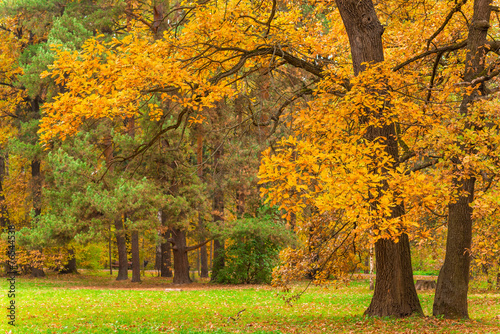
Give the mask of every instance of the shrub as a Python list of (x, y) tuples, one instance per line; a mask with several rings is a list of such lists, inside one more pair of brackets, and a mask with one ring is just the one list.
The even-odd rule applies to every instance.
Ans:
[(259, 212), (259, 216), (255, 218), (243, 218), (219, 227), (217, 232), (221, 235), (221, 239), (225, 240), (226, 247), (223, 255), (225, 262), (224, 266), (217, 275), (216, 282), (222, 283), (241, 284), (269, 283), (271, 281), (273, 268), (277, 263), (280, 250), (286, 245), (294, 243), (294, 235), (286, 228), (284, 223), (269, 209), (264, 209)]

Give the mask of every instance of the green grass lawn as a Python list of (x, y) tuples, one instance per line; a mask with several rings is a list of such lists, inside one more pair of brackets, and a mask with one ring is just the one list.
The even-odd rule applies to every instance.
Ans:
[[(349, 287), (331, 288), (310, 287), (292, 307), (284, 302), (273, 289), (267, 286), (216, 286), (206, 283), (197, 283), (190, 287), (176, 287), (163, 279), (147, 277), (141, 285), (128, 282), (118, 282), (102, 273), (94, 275), (50, 276), (42, 279), (18, 278), (16, 286), (16, 328), (7, 324), (6, 318), (0, 323), (0, 333), (54, 333), (255, 333), (490, 333), (500, 333), (500, 294), (470, 292), (470, 315), (473, 320), (465, 321), (451, 321), (429, 317), (402, 319), (369, 318), (361, 316), (372, 298), (366, 281), (354, 281)], [(429, 293), (421, 293), (420, 297), (426, 316), (431, 313), (433, 296)], [(8, 306), (7, 292), (0, 298), (3, 305)], [(306, 285), (299, 284), (297, 289)]]

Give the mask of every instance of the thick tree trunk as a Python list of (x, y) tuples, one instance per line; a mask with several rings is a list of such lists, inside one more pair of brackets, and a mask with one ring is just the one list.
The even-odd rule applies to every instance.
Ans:
[[(171, 250), (171, 246), (170, 242), (166, 241), (162, 243), (161, 243), (160, 247), (161, 251), (161, 257), (160, 276), (163, 277), (172, 277), (172, 272), (171, 267), (172, 269)], [(164, 238), (164, 240), (168, 240), (170, 238), (171, 234), (170, 228), (162, 234), (162, 238)]]
[(115, 233), (117, 242), (118, 254), (118, 260), (119, 264), (118, 273), (116, 280), (128, 280), (128, 265), (127, 252), (124, 226), (121, 217), (115, 220)]
[[(373, 316), (395, 316), (399, 317), (406, 316), (416, 313), (423, 314), (414, 285), (412, 272), (409, 241), (407, 235), (402, 234), (398, 243), (391, 240), (379, 240), (375, 245), (377, 264), (375, 291), (370, 305), (365, 314)], [(376, 63), (384, 60), (382, 41), (383, 28), (379, 21), (371, 0), (337, 0), (336, 2), (349, 38), (354, 72), (356, 76), (366, 68), (366, 63)], [(369, 141), (381, 136), (386, 139), (386, 151), (396, 163), (399, 159), (394, 124), (390, 124), (377, 127), (371, 127), (366, 136)], [(396, 218), (405, 213), (403, 207), (394, 208), (391, 218)]]
[(422, 314), (422, 310), (420, 304), (413, 281), (409, 243), (407, 234), (402, 234), (398, 243), (388, 240), (382, 239), (377, 241), (375, 245), (376, 267), (376, 280), (374, 294), (370, 305), (364, 314), (380, 316), (390, 316), (403, 317), (411, 315), (415, 313)]
[(161, 235), (162, 242), (160, 245), (160, 276), (165, 278), (172, 277), (172, 272), (171, 267), (172, 269), (171, 252), (171, 243), (168, 241), (171, 236), (171, 229), (167, 227), (167, 218), (161, 209), (160, 215), (162, 230), (163, 231)]
[[(423, 313), (414, 284), (409, 241), (407, 234), (402, 233), (398, 242), (388, 239), (378, 240), (375, 244), (376, 270), (376, 280), (372, 300), (369, 307), (364, 313), (373, 316), (390, 316), (403, 317), (415, 314), (423, 315)], [(370, 140), (382, 137), (387, 138), (385, 142), (386, 146), (385, 151), (390, 156), (397, 162), (399, 157), (394, 125), (386, 125), (381, 127), (371, 127), (366, 136)], [(392, 208), (391, 219), (395, 219), (404, 215), (404, 208), (401, 204)], [(385, 182), (381, 187), (387, 189), (388, 185)], [(382, 171), (383, 174), (388, 171)]]
[(73, 247), (72, 247), (68, 249), (68, 263), (62, 267), (59, 273), (64, 274), (76, 274), (78, 273), (77, 269), (75, 251)]
[(141, 282), (140, 275), (140, 260), (139, 239), (139, 233), (136, 229), (131, 232), (131, 241), (132, 263), (132, 278), (131, 282)]
[[(461, 176), (453, 179), (453, 188), (458, 190), (458, 197), (448, 205), (448, 230), (445, 260), (439, 274), (433, 308), (433, 315), (448, 318), (468, 318), (468, 310), (467, 299), (470, 265), (470, 254), (472, 235), (472, 209), (470, 205), (473, 201), (475, 180), (473, 177), (467, 177), (468, 170), (462, 166), (459, 158), (455, 157), (451, 160), (454, 164), (454, 172)], [(491, 12), (491, 0), (475, 0), (473, 17), (469, 27), (468, 44), (468, 51), (465, 64), (464, 82), (470, 82), (482, 74), (485, 67), (486, 46)], [(475, 99), (485, 91), (482, 83), (477, 89), (464, 95), (460, 108), (460, 114), (465, 117), (469, 114), (469, 108)], [(461, 147), (465, 154), (474, 153), (465, 151), (466, 147)], [(474, 124), (467, 124), (467, 129), (473, 128)]]
[(187, 250), (186, 243), (186, 238), (185, 231), (178, 228), (172, 228), (172, 238), (173, 244), (172, 251), (173, 249), (174, 267), (174, 271), (173, 284), (188, 284), (192, 282), (189, 276), (189, 266)]
[(468, 291), (470, 260), (470, 255), (469, 250), (471, 246), (472, 234), (472, 209), (470, 205), (473, 198), (474, 184), (475, 180), (472, 178), (461, 181), (455, 180), (455, 183), (461, 183), (461, 187), (459, 191), (467, 191), (470, 195), (461, 197), (455, 202), (449, 204), (448, 228), (445, 261), (440, 271), (438, 278), (434, 303), (433, 308), (433, 315), (443, 315), (447, 318), (468, 318), (467, 295)]

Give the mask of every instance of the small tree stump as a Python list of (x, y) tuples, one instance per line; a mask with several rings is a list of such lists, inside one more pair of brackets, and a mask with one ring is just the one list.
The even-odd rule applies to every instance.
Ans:
[(416, 285), (415, 283), (416, 290), (431, 290), (436, 288), (436, 282), (433, 280), (416, 280)]

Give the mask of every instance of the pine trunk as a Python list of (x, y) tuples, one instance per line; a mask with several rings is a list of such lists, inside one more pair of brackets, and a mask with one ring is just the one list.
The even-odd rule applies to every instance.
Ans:
[(139, 238), (139, 233), (136, 229), (131, 232), (131, 241), (132, 263), (132, 278), (131, 282), (141, 282), (140, 273), (140, 259)]
[[(167, 278), (168, 277), (172, 277), (172, 272), (171, 267), (172, 269), (171, 252), (171, 246), (170, 242), (166, 241), (162, 243), (161, 243), (160, 247), (161, 251), (161, 257), (160, 276), (163, 277)], [(161, 234), (165, 241), (166, 240), (170, 238), (171, 234), (171, 233), (170, 229)]]
[[(398, 317), (407, 316), (415, 313), (422, 314), (420, 303), (414, 286), (411, 262), (409, 241), (407, 235), (402, 234), (398, 243), (391, 240), (380, 240), (375, 244), (376, 264), (377, 271), (376, 276), (375, 291), (370, 305), (365, 314), (373, 316), (394, 316)], [(376, 63), (384, 60), (382, 37), (384, 29), (380, 23), (371, 0), (337, 0), (336, 3), (339, 9), (350, 43), (354, 74), (357, 75), (365, 69), (368, 63)], [(372, 140), (378, 137), (386, 138), (386, 151), (396, 162), (399, 160), (394, 123), (379, 127), (371, 127), (365, 138)], [(393, 209), (391, 218), (396, 218), (405, 213), (403, 207)]]
[[(41, 188), (42, 190), (41, 164), (40, 160), (35, 158), (31, 163), (31, 168), (32, 180), (31, 180), (33, 208), (34, 212), (34, 218), (36, 222), (41, 213)], [(37, 261), (32, 267), (31, 275), (34, 277), (46, 277), (45, 273), (43, 270), (43, 263)], [(41, 248), (39, 251), (42, 252)]]
[[(469, 318), (467, 300), (470, 265), (470, 254), (472, 235), (472, 209), (471, 205), (474, 195), (475, 178), (466, 175), (470, 172), (463, 167), (459, 158), (455, 157), (451, 160), (454, 164), (454, 172), (461, 176), (453, 179), (453, 188), (458, 190), (458, 197), (448, 205), (448, 230), (445, 260), (438, 277), (432, 315), (448, 318)], [(475, 0), (472, 21), (469, 28), (468, 42), (467, 46), (468, 50), (465, 63), (464, 82), (470, 82), (482, 74), (485, 67), (486, 47), (491, 11), (491, 0)], [(467, 118), (470, 106), (476, 98), (483, 94), (485, 87), (482, 83), (479, 88), (465, 94), (460, 107), (460, 115)], [(465, 155), (474, 153), (470, 151), (465, 151), (466, 147), (461, 147)], [(473, 124), (468, 124), (467, 129), (473, 128)]]
[(157, 273), (160, 274), (162, 257), (161, 254), (161, 244), (157, 244), (156, 248), (155, 257), (155, 263), (154, 268)]
[[(197, 174), (201, 181), (203, 181), (203, 130), (202, 125), (198, 125), (197, 142)], [(206, 245), (203, 245), (200, 250), (199, 254), (201, 267), (200, 276), (202, 278), (209, 278), (208, 269), (208, 258)], [(202, 236), (205, 229), (204, 220), (201, 212), (199, 212), (198, 215), (199, 220), (198, 225), (199, 231)]]
[(115, 232), (117, 244), (118, 252), (118, 260), (119, 264), (118, 273), (116, 280), (128, 280), (128, 265), (127, 252), (124, 227), (121, 217), (115, 220)]
[(160, 213), (162, 229), (163, 231), (161, 235), (162, 239), (162, 243), (160, 245), (160, 256), (161, 254), (160, 261), (161, 259), (160, 266), (160, 277), (166, 277), (164, 278), (173, 277), (172, 273), (171, 246), (170, 242), (168, 241), (171, 235), (171, 229), (166, 227), (167, 223), (166, 217), (162, 209)]
[(203, 278), (207, 278), (209, 277), (208, 270), (208, 254), (206, 245), (202, 245), (200, 249), (200, 262), (201, 266), (200, 277)]
[(172, 238), (173, 244), (172, 251), (173, 249), (174, 266), (174, 271), (173, 284), (188, 284), (192, 282), (189, 276), (189, 264), (186, 243), (186, 236), (185, 231), (178, 228), (172, 228)]
[[(222, 176), (221, 169), (219, 166), (220, 160), (223, 153), (223, 148), (221, 144), (216, 146), (220, 148), (214, 153), (214, 162), (216, 179), (215, 180), (216, 183), (213, 198), (213, 212), (212, 210), (213, 221), (217, 224), (222, 224), (224, 220), (224, 195), (221, 184)], [(216, 239), (214, 241), (214, 250), (212, 271), (211, 280), (212, 282), (217, 281), (217, 277), (219, 273), (219, 271), (223, 269), (225, 265), (224, 252), (224, 240)]]

